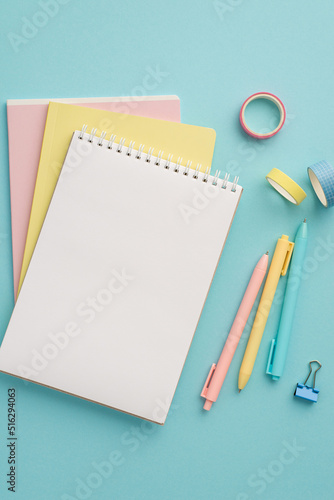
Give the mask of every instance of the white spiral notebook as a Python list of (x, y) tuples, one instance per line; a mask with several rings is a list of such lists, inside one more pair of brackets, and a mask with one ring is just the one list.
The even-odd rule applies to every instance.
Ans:
[(208, 170), (204, 173), (179, 159), (176, 163), (160, 152), (156, 157), (151, 149), (146, 153), (130, 144), (85, 133), (84, 129), (74, 133), (37, 245), (0, 350), (0, 370), (5, 372), (160, 424), (164, 423), (232, 221), (242, 192), (237, 182), (219, 178), (219, 172), (212, 176)]

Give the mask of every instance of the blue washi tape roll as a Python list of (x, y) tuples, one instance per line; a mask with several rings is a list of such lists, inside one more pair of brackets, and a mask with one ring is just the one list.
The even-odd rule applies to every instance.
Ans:
[(325, 207), (330, 207), (334, 205), (334, 169), (328, 162), (323, 160), (308, 167), (308, 174), (312, 185), (314, 190), (320, 201)]

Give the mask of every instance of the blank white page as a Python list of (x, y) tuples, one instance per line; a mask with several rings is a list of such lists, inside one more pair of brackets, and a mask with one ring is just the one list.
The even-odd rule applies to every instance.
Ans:
[(105, 140), (100, 147), (96, 137), (91, 144), (86, 133), (81, 141), (77, 130), (73, 138), (21, 291), (0, 350), (0, 370), (4, 372), (162, 424), (165, 420), (222, 250), (242, 191), (241, 187), (228, 183), (225, 188), (211, 176), (203, 183), (204, 174), (199, 172), (197, 180), (192, 169), (184, 176), (185, 167), (170, 163), (170, 168), (165, 168), (165, 159), (157, 166), (155, 156), (148, 163), (146, 153), (136, 160), (136, 150), (129, 157), (125, 147), (118, 153), (116, 144), (109, 150)]

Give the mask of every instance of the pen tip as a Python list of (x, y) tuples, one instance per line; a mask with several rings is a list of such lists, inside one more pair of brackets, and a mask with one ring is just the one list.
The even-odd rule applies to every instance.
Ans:
[(239, 389), (239, 394), (241, 391), (241, 389)]
[(306, 223), (306, 217), (303, 222)]
[(269, 251), (267, 251), (266, 254), (267, 256), (269, 253)]

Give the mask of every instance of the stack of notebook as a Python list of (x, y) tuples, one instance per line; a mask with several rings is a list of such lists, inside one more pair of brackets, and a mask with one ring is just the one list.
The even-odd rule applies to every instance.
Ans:
[(8, 101), (8, 118), (14, 285), (16, 304), (0, 350), (0, 371), (126, 412), (160, 424), (164, 423), (242, 191), (236, 179), (220, 178), (220, 171), (210, 172), (216, 134), (212, 129), (180, 123), (180, 102), (176, 96), (157, 97), (58, 100)]

